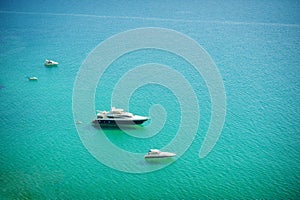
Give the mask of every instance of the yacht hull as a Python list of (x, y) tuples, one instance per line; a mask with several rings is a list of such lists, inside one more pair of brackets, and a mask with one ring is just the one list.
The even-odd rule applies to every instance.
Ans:
[(97, 119), (96, 121), (101, 125), (139, 125), (143, 123), (149, 119), (130, 120), (117, 120), (113, 119), (115, 120), (109, 119)]
[(174, 157), (176, 154), (172, 155), (160, 155), (162, 156), (158, 155), (155, 156), (151, 155), (145, 155), (144, 158), (167, 158)]

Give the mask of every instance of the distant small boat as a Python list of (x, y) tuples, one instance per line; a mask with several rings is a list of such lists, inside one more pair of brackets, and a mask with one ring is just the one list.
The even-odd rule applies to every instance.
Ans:
[(27, 76), (28, 80), (33, 81), (35, 81), (39, 79), (36, 77), (28, 77)]
[(43, 64), (46, 66), (57, 66), (59, 63), (55, 61), (46, 59), (45, 63)]
[(150, 149), (148, 153), (148, 154), (145, 155), (144, 158), (166, 158), (176, 156), (176, 154), (175, 153), (167, 152), (163, 152), (157, 149)]
[(76, 120), (76, 124), (82, 124), (82, 122), (78, 120)]

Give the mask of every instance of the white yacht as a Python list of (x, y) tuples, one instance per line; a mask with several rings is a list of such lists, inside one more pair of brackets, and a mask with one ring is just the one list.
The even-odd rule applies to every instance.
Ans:
[(48, 66), (57, 66), (59, 63), (58, 62), (46, 59), (45, 64), (43, 65)]
[(29, 81), (35, 81), (39, 79), (36, 77), (27, 77)]
[(143, 157), (148, 158), (166, 158), (176, 156), (176, 154), (175, 153), (167, 152), (163, 152), (157, 149), (150, 149), (148, 153), (149, 154), (147, 154)]
[(94, 123), (98, 123), (101, 125), (132, 125), (141, 124), (148, 120), (150, 118), (143, 116), (135, 115), (129, 112), (125, 112), (123, 109), (112, 107), (110, 111), (109, 112), (105, 111), (98, 111), (97, 118), (94, 120), (93, 121)]

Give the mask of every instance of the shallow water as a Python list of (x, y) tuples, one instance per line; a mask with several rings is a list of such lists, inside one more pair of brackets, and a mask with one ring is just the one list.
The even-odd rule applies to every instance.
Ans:
[[(22, 1), (15, 3), (1, 3), (0, 16), (1, 20), (0, 75), (1, 140), (0, 141), (1, 199), (42, 199), (46, 198), (75, 199), (152, 199), (171, 198), (204, 199), (227, 198), (231, 199), (252, 198), (280, 199), (284, 198), (299, 199), (299, 143), (300, 118), (299, 105), (300, 90), (299, 79), (300, 57), (299, 53), (300, 39), (299, 3), (295, 2), (217, 2), (192, 2), (184, 3), (180, 1), (129, 3), (125, 5), (118, 1), (107, 3), (98, 2), (72, 3), (54, 1), (50, 7), (38, 1), (30, 6)], [(99, 81), (95, 96), (95, 110), (108, 110), (111, 105), (111, 92), (120, 78), (127, 72), (137, 66), (149, 63), (159, 63), (177, 70), (190, 83), (198, 98), (201, 117), (198, 130), (193, 141), (185, 153), (170, 163), (158, 162), (147, 162), (142, 157), (136, 165), (137, 168), (163, 166), (169, 166), (153, 172), (135, 174), (118, 171), (107, 166), (95, 159), (84, 146), (76, 129), (73, 117), (72, 108), (73, 88), (77, 72), (87, 56), (99, 43), (116, 34), (127, 30), (142, 27), (160, 27), (176, 30), (194, 39), (208, 52), (216, 64), (224, 82), (226, 97), (226, 119), (221, 136), (212, 151), (203, 159), (198, 158), (198, 154), (209, 126), (211, 115), (211, 101), (204, 79), (183, 59), (169, 52), (157, 50), (141, 50), (124, 55), (111, 64)], [(163, 148), (175, 137), (180, 125), (180, 103), (173, 91), (159, 84), (149, 84), (139, 88), (132, 94), (128, 107), (131, 112), (143, 115), (151, 115), (152, 121), (162, 116), (148, 110), (154, 105), (159, 104), (164, 108), (156, 107), (166, 115), (164, 126), (155, 133), (150, 125), (151, 121), (128, 130), (110, 128), (104, 129), (102, 133), (87, 121), (77, 125), (82, 129), (95, 134), (103, 134), (116, 146), (129, 152), (144, 154), (151, 148)], [(60, 62), (58, 67), (47, 68), (42, 65), (46, 58)], [(28, 81), (26, 76), (37, 76), (39, 81), (34, 82)], [(195, 111), (189, 111), (192, 118)], [(112, 163), (120, 161), (111, 159)]]

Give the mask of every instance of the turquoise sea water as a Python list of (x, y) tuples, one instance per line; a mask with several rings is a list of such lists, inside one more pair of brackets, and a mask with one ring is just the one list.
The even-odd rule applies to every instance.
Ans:
[[(1, 112), (0, 169), (0, 199), (224, 199), (299, 199), (300, 171), (300, 108), (299, 104), (300, 96), (300, 4), (295, 1), (286, 2), (276, 1), (238, 1), (189, 1), (139, 2), (133, 1), (126, 3), (121, 1), (103, 2), (86, 1), (81, 3), (77, 2), (53, 1), (54, 2), (34, 1), (29, 4), (25, 1), (0, 2), (0, 32), (1, 36), (0, 57), (0, 106)], [(158, 27), (172, 29), (187, 35), (199, 43), (210, 55), (217, 65), (223, 80), (226, 94), (227, 110), (226, 119), (222, 133), (216, 145), (206, 158), (199, 159), (198, 154), (209, 126), (211, 111), (210, 95), (203, 79), (186, 61), (170, 53), (157, 50), (140, 50), (121, 57), (108, 68), (98, 84), (95, 109), (108, 110), (111, 105), (111, 92), (122, 75), (136, 66), (154, 62), (166, 65), (175, 69), (186, 78), (194, 89), (198, 99), (201, 115), (198, 131), (191, 145), (183, 155), (170, 165), (158, 171), (137, 174), (122, 172), (108, 167), (95, 159), (83, 145), (75, 127), (72, 111), (72, 94), (77, 72), (89, 53), (101, 42), (118, 33), (140, 27)], [(105, 135), (120, 148), (133, 152), (144, 153), (151, 147), (162, 148), (174, 138), (180, 122), (180, 106), (175, 94), (162, 85), (149, 84), (133, 92), (129, 107), (132, 112), (148, 116), (151, 105), (159, 104), (164, 107), (167, 117), (164, 126), (159, 133), (149, 139), (135, 138), (118, 129), (105, 129)], [(42, 65), (46, 58), (60, 61), (59, 67), (47, 68)], [(137, 127), (134, 131), (147, 132), (148, 121), (143, 127)], [(36, 82), (29, 82), (25, 76), (36, 76), (40, 79)], [(94, 128), (87, 122), (83, 122), (82, 126), (88, 129)], [(140, 165), (151, 165), (142, 159)]]

